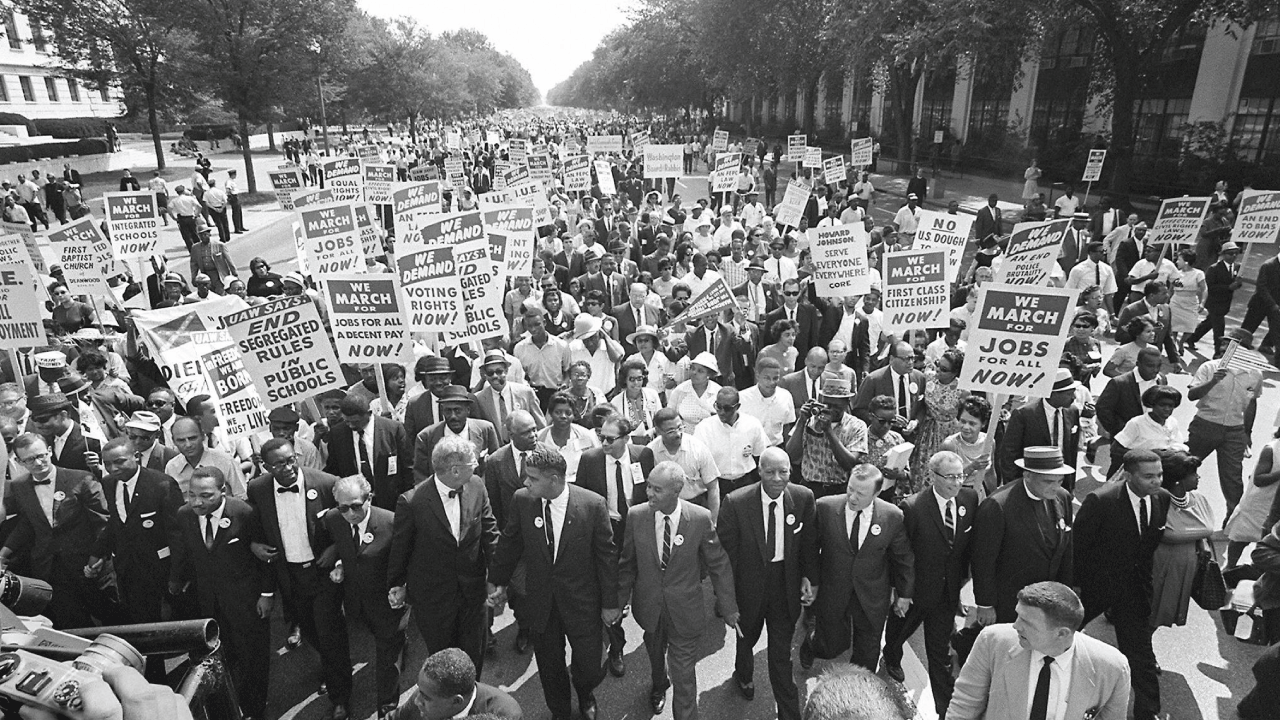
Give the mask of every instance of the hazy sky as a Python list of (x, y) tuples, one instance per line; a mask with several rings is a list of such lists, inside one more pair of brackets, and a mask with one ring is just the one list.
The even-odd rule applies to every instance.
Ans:
[(607, 33), (625, 22), (624, 8), (629, 7), (631, 0), (549, 0), (542, 2), (527, 0), (435, 0), (426, 3), (409, 0), (360, 0), (360, 6), (373, 15), (389, 18), (405, 15), (413, 16), (433, 34), (464, 28), (474, 28), (486, 34), (497, 49), (512, 55), (531, 73), (534, 83), (544, 96), (549, 89), (569, 76), (578, 65), (589, 59), (598, 43)]

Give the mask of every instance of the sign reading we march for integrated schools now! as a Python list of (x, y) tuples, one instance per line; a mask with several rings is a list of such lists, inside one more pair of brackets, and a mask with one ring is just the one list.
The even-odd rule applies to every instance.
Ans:
[(308, 295), (284, 297), (223, 316), (223, 324), (239, 350), (245, 367), (258, 384), (264, 403), (269, 410), (311, 397), (327, 390), (344, 388), (344, 379), (333, 346), (328, 337), (315, 304)]
[(947, 250), (907, 250), (887, 252), (884, 257), (883, 280), (883, 329), (885, 333), (898, 334), (905, 330), (945, 327), (949, 324), (950, 294), (946, 276)]
[(412, 359), (411, 347), (400, 306), (401, 301), (393, 274), (343, 274), (328, 277), (323, 285), (328, 303), (330, 321), (339, 361), (351, 363), (372, 362), (389, 362)]
[(962, 390), (1040, 397), (1049, 396), (1067, 337), (1070, 321), (1075, 315), (1078, 290), (1047, 287), (1017, 286), (988, 282), (978, 289), (978, 299), (969, 328), (969, 338), (959, 383)]
[(159, 239), (159, 220), (155, 193), (149, 192), (104, 193), (105, 209), (111, 240), (116, 258), (120, 260), (139, 258), (148, 258), (155, 254)]
[(1280, 191), (1243, 190), (1239, 202), (1239, 212), (1231, 233), (1231, 240), (1237, 243), (1275, 243), (1280, 232)]
[(853, 295), (864, 295), (869, 292), (871, 281), (867, 257), (868, 235), (862, 223), (856, 223), (820, 228), (811, 228), (807, 230), (814, 268), (813, 279), (819, 297), (838, 298)]
[(1013, 285), (1045, 285), (1056, 262), (1064, 233), (1070, 225), (1070, 219), (1042, 222), (1020, 223), (1014, 226), (1013, 232), (995, 277), (995, 282)]
[(1182, 197), (1165, 199), (1162, 203), (1147, 239), (1147, 244), (1194, 244), (1200, 229), (1208, 213), (1213, 198), (1207, 197)]
[(921, 209), (918, 213), (918, 226), (914, 246), (920, 248), (945, 248), (949, 251), (947, 271), (947, 282), (955, 282), (968, 240), (971, 226), (976, 216), (965, 214), (954, 215)]

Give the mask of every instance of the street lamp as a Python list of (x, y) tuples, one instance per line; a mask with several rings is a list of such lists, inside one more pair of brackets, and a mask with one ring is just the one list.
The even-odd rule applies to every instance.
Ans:
[(322, 81), (321, 62), (322, 50), (318, 41), (314, 40), (311, 42), (310, 49), (317, 54), (317, 86), (320, 106), (322, 129), (326, 154), (330, 149), (329, 139), (327, 125), (327, 118), (323, 86)]

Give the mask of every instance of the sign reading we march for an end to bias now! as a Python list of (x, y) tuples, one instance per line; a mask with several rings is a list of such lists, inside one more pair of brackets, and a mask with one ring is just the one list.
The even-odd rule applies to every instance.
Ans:
[(394, 274), (344, 274), (328, 277), (323, 285), (328, 302), (330, 322), (340, 361), (349, 363), (402, 361), (412, 358), (411, 347), (400, 306), (400, 299)]
[(1231, 240), (1237, 243), (1275, 243), (1280, 232), (1280, 191), (1243, 190), (1240, 195), (1239, 213), (1231, 233)]
[(867, 256), (868, 234), (862, 223), (807, 229), (814, 269), (813, 278), (819, 297), (838, 298), (853, 295), (864, 295), (869, 292), (871, 281)]
[(883, 282), (883, 329), (886, 333), (900, 335), (903, 331), (947, 326), (950, 303), (949, 287), (946, 278), (947, 250), (907, 250), (889, 252), (884, 255)]
[(969, 338), (959, 383), (962, 390), (1040, 397), (1049, 397), (1075, 309), (1078, 290), (1047, 287), (1018, 286), (988, 282), (978, 289), (978, 298), (969, 329)]
[(285, 297), (223, 316), (224, 326), (240, 351), (245, 367), (256, 381), (266, 406), (271, 409), (309, 398), (327, 390), (345, 388), (344, 379), (333, 345), (329, 340), (314, 301), (307, 295)]

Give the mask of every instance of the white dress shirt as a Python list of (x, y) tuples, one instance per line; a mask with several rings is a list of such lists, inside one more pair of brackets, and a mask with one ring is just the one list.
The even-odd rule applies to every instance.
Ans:
[(661, 562), (663, 552), (664, 530), (664, 520), (669, 517), (671, 521), (672, 552), (674, 552), (676, 545), (675, 539), (679, 533), (679, 527), (681, 515), (681, 507), (685, 501), (679, 499), (675, 510), (668, 516), (655, 509), (654, 516), (657, 551), (659, 562)]
[(443, 506), (446, 517), (449, 523), (450, 531), (456, 540), (460, 540), (460, 494), (450, 497), (450, 493), (455, 492), (436, 477), (435, 486)]
[(760, 490), (762, 506), (762, 516), (767, 539), (767, 529), (769, 525), (770, 503), (776, 503), (773, 512), (775, 527), (775, 539), (771, 562), (778, 562), (784, 559), (785, 532), (786, 532), (784, 500), (785, 496), (781, 494), (775, 499), (768, 496), (762, 484)]
[(295, 481), (299, 492), (277, 492), (281, 486), (278, 481), (273, 483), (271, 491), (276, 493), (275, 501), (277, 518), (285, 560), (290, 563), (306, 563), (315, 560), (308, 533), (306, 515), (306, 500), (305, 496), (308, 491), (303, 480), (302, 472), (300, 469)]
[(955, 498), (948, 499), (941, 496), (934, 489), (933, 493), (938, 505), (938, 510), (943, 521), (944, 528), (946, 524), (948, 506), (951, 511), (952, 527), (954, 531), (957, 524), (957, 511)]
[[(911, 388), (912, 380), (910, 374), (899, 374), (891, 369), (890, 374), (895, 402), (897, 407), (905, 406), (908, 419), (914, 414), (913, 400), (912, 397), (914, 394)], [(906, 398), (900, 397), (900, 392), (904, 388), (908, 394)]]
[(126, 492), (131, 501), (135, 496), (140, 470), (134, 473), (129, 479), (119, 484), (117, 489), (116, 498), (117, 513), (119, 518), (122, 522), (126, 522), (128, 518), (125, 502)]
[(1056, 430), (1059, 448), (1064, 449), (1069, 430), (1066, 426), (1067, 420), (1064, 412), (1052, 406), (1048, 401), (1042, 403), (1046, 417), (1046, 420), (1051, 440), (1055, 434), (1055, 418), (1057, 422), (1057, 426)]
[(620, 520), (622, 515), (618, 512), (619, 499), (616, 479), (620, 468), (621, 470), (624, 506), (630, 507), (635, 479), (630, 461), (630, 455), (625, 452), (623, 458), (616, 458), (605, 452), (605, 482), (607, 493), (606, 498), (611, 519)]
[(846, 532), (847, 537), (852, 530), (855, 515), (860, 517), (859, 528), (857, 543), (858, 549), (864, 543), (871, 526), (874, 504), (874, 502), (856, 514), (846, 503), (844, 509)]
[[(1050, 668), (1050, 683), (1046, 716), (1046, 720), (1067, 720), (1066, 712), (1073, 667), (1074, 645), (1056, 657)], [(1030, 714), (1036, 686), (1045, 655), (1034, 649), (1031, 653), (1027, 702), (1027, 714)]]
[[(212, 542), (216, 537), (217, 533), (220, 528), (220, 524), (226, 508), (226, 498), (225, 496), (218, 507), (203, 518), (197, 517), (198, 521), (201, 538), (207, 542)], [(208, 525), (206, 518), (212, 518), (213, 534), (213, 538), (209, 538)], [(267, 596), (271, 593), (265, 593)]]
[(699, 421), (692, 436), (701, 441), (710, 450), (721, 477), (728, 479), (739, 478), (757, 468), (757, 458), (769, 444), (769, 440), (759, 420), (740, 412), (734, 425), (726, 425), (717, 414)]
[(1140, 505), (1145, 503), (1146, 512), (1149, 525), (1151, 523), (1154, 505), (1153, 507), (1152, 497), (1140, 497), (1135, 494), (1126, 481), (1126, 496), (1130, 503), (1140, 536), (1142, 531), (1141, 520)]

